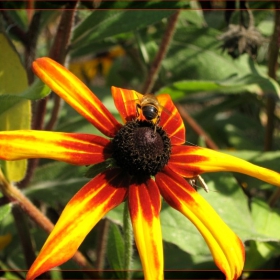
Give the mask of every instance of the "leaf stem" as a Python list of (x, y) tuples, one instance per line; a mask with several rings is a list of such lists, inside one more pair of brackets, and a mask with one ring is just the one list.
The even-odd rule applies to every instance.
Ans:
[(124, 206), (123, 219), (124, 242), (124, 253), (125, 251), (124, 261), (125, 279), (130, 279), (131, 277), (132, 255), (133, 257), (133, 233), (131, 221), (128, 206), (128, 201), (126, 201)]

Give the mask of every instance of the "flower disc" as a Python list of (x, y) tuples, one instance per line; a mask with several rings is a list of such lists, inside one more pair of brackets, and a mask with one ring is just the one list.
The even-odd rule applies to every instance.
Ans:
[(168, 163), (171, 151), (171, 142), (165, 131), (161, 127), (155, 126), (149, 122), (136, 120), (128, 122), (120, 129), (112, 141), (113, 145), (113, 157), (116, 161), (117, 165), (123, 168), (129, 172), (129, 174), (139, 177), (154, 176)]

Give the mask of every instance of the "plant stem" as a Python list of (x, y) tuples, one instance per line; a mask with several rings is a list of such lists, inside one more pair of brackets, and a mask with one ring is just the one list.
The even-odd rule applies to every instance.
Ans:
[(18, 205), (14, 205), (12, 208), (12, 212), (17, 230), (24, 256), (26, 262), (26, 266), (27, 268), (31, 266), (34, 261), (36, 257), (34, 249), (32, 245), (31, 235), (30, 234), (29, 229), (26, 223), (26, 219), (21, 209)]
[[(280, 4), (278, 1), (274, 1), (275, 5), (275, 9), (274, 28), (273, 34), (271, 38), (269, 46), (268, 59), (268, 74), (271, 78), (276, 79), (276, 74), (278, 66), (279, 43), (280, 29)], [(267, 123), (266, 128), (265, 141), (264, 150), (267, 151), (272, 150), (273, 142), (274, 125), (275, 113), (276, 100), (276, 96), (267, 95), (267, 100), (266, 108), (267, 118)]]
[(37, 41), (39, 36), (39, 30), (42, 13), (41, 11), (36, 11), (33, 16), (28, 30), (26, 34), (27, 39), (27, 43), (25, 45), (25, 64), (28, 80), (29, 86), (34, 80), (34, 74), (31, 68), (31, 65), (35, 58), (36, 49), (37, 45)]
[(130, 279), (131, 277), (131, 270), (133, 251), (133, 233), (131, 221), (128, 206), (128, 201), (126, 201), (124, 206), (123, 219), (124, 242), (124, 246), (125, 252), (124, 261), (125, 279)]
[[(273, 34), (271, 38), (269, 46), (268, 67), (268, 75), (272, 78), (276, 80), (276, 74), (278, 66), (279, 43), (280, 29), (280, 4), (278, 1), (274, 1), (275, 8), (274, 10), (275, 14), (274, 21), (274, 29)], [(264, 150), (267, 151), (272, 150), (273, 144), (274, 125), (275, 115), (276, 100), (276, 96), (268, 95), (266, 103), (267, 123), (266, 127), (265, 138)], [(274, 206), (280, 197), (280, 189), (277, 189), (268, 200), (270, 207)]]
[(61, 99), (58, 95), (55, 94), (53, 97), (54, 99), (54, 104), (52, 110), (51, 117), (48, 123), (46, 124), (45, 129), (45, 130), (52, 131), (57, 121), (60, 109)]
[(167, 28), (162, 40), (162, 41), (159, 47), (159, 50), (151, 66), (150, 71), (148, 74), (147, 79), (143, 87), (142, 92), (143, 93), (147, 93), (151, 92), (154, 86), (156, 80), (158, 76), (158, 74), (162, 61), (166, 55), (167, 52), (174, 34), (176, 25), (179, 15), (180, 11), (176, 11), (174, 15), (173, 15), (169, 18)]
[(97, 259), (95, 263), (95, 267), (99, 273), (101, 279), (102, 277), (102, 271), (104, 268), (105, 259), (107, 247), (108, 239), (109, 226), (109, 222), (108, 219), (102, 219), (98, 224), (96, 229), (98, 230), (98, 234), (97, 238), (98, 242), (97, 247)]

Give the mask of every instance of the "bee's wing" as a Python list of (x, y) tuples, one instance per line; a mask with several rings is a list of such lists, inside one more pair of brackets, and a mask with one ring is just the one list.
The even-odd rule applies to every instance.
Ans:
[(182, 119), (169, 94), (161, 94), (156, 96), (162, 108), (161, 110), (160, 121), (159, 125), (163, 127), (163, 128), (167, 133), (170, 138), (173, 145), (177, 145), (185, 143), (185, 127)]

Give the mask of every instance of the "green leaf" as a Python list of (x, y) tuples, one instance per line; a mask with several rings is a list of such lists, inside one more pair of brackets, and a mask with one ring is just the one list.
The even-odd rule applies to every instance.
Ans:
[(52, 162), (43, 165), (37, 168), (34, 177), (33, 177), (29, 187), (24, 191), (27, 196), (31, 199), (42, 201), (55, 208), (58, 204), (62, 205), (66, 205), (75, 193), (86, 184), (89, 180), (84, 177), (85, 167), (81, 166), (76, 166), (61, 162)]
[(37, 79), (28, 89), (18, 94), (13, 94), (13, 93), (0, 95), (0, 105), (1, 103), (0, 110), (0, 115), (14, 106), (23, 101), (30, 100), (36, 100), (41, 99), (45, 97), (50, 94), (51, 91), (49, 87), (44, 84), (41, 80)]
[(257, 71), (256, 66), (252, 59), (247, 55), (241, 55), (238, 59), (234, 60), (228, 55), (221, 50), (221, 42), (217, 38), (221, 33), (215, 29), (209, 28), (199, 28), (191, 26), (177, 29), (175, 34), (169, 51), (167, 56), (164, 60), (162, 64), (164, 70), (167, 74), (165, 76), (164, 84), (187, 79), (190, 80), (223, 80), (233, 75), (245, 76), (246, 75)]
[[(187, 23), (188, 24), (184, 23), (186, 29), (189, 23), (196, 25), (198, 27), (202, 27), (206, 24), (204, 19), (203, 12), (199, 7), (192, 7), (192, 9), (189, 9), (183, 10), (180, 12), (180, 16), (178, 24), (183, 21), (189, 22)], [(197, 6), (196, 2), (190, 2), (191, 5), (193, 5)]]
[(262, 269), (267, 262), (273, 257), (279, 255), (279, 247), (278, 243), (268, 242), (264, 242), (250, 241), (249, 245), (246, 251), (246, 260), (244, 269), (250, 271), (245, 274), (251, 275), (249, 274), (251, 274), (250, 270)]
[(152, 9), (154, 10), (159, 9), (174, 9), (185, 8), (189, 7), (189, 5), (188, 1), (102, 1), (100, 7), (99, 5), (99, 9), (120, 9), (118, 10), (124, 9), (128, 9), (132, 10), (133, 9), (137, 10)]
[(248, 200), (238, 183), (231, 173), (223, 172), (217, 173), (205, 174), (201, 175), (206, 182), (209, 188), (210, 192), (206, 194), (204, 191), (200, 191), (201, 195), (206, 199), (230, 228), (243, 240), (247, 240), (256, 239), (262, 237), (257, 231), (254, 226), (254, 222), (251, 216), (248, 205)]
[(94, 177), (100, 173), (106, 170), (115, 166), (116, 166), (116, 164), (113, 158), (110, 158), (102, 162), (89, 167), (85, 174), (85, 177), (89, 178), (93, 178)]
[(119, 228), (116, 224), (112, 223), (110, 223), (110, 224), (107, 247), (107, 258), (110, 265), (113, 270), (117, 270), (115, 272), (117, 275), (119, 279), (125, 279), (125, 274), (122, 270), (124, 269), (124, 241), (121, 233)]
[(254, 220), (255, 226), (258, 231), (258, 232), (267, 237), (267, 241), (275, 241), (279, 242), (280, 240), (280, 232), (278, 226), (279, 228), (280, 220), (280, 210), (278, 209), (271, 209), (268, 204), (264, 201), (260, 199), (256, 198), (254, 198), (251, 205), (252, 211), (252, 216)]
[(120, 11), (108, 10), (100, 10), (91, 13), (74, 31), (72, 43), (72, 49), (79, 48), (83, 46), (91, 44), (96, 41), (103, 39), (107, 37), (112, 36), (123, 33), (128, 32), (134, 31), (157, 22), (164, 18), (168, 17), (175, 13), (175, 11), (158, 10), (148, 11), (132, 11), (134, 12), (124, 10)]
[(279, 98), (280, 94), (280, 89), (278, 83), (273, 79), (254, 73), (250, 74), (247, 74), (243, 76), (237, 76), (237, 75), (223, 81), (197, 80), (182, 81), (176, 82), (164, 88), (160, 89), (159, 93), (167, 93), (171, 95), (174, 99), (182, 98), (189, 94), (202, 93), (200, 92), (209, 93), (238, 94), (247, 93), (251, 93), (259, 95), (269, 94), (273, 94)]
[(204, 240), (198, 231), (192, 223), (184, 216), (179, 212), (168, 206), (163, 201), (162, 210), (160, 216), (163, 238), (163, 240), (174, 244), (178, 246), (182, 250), (191, 254), (210, 254), (209, 250)]
[(30, 87), (19, 95), (22, 97), (31, 100), (36, 100), (41, 99), (45, 97), (51, 93), (51, 89), (46, 85), (39, 79), (36, 79)]
[(6, 204), (8, 205), (4, 205), (0, 207), (0, 221), (1, 221), (10, 213), (11, 209), (11, 204)]
[[(0, 33), (0, 46), (1, 50), (0, 55), (0, 82), (1, 86), (0, 95), (15, 94), (19, 94), (28, 88), (28, 84), (26, 72), (22, 65), (18, 54), (6, 36), (2, 33)], [(31, 113), (30, 101), (23, 100), (25, 101), (18, 102), (16, 105), (2, 113), (0, 117), (0, 131), (13, 130), (30, 129)], [(11, 161), (1, 162), (1, 165), (6, 176), (10, 181), (19, 181), (23, 179), (25, 175), (27, 163), (27, 160), (20, 160), (18, 161)], [(0, 107), (2, 107), (2, 103), (1, 101)]]

